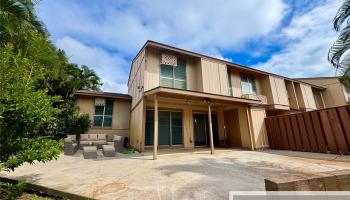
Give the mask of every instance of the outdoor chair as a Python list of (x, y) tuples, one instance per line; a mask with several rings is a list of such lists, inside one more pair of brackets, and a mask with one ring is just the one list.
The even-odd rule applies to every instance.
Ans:
[(123, 148), (124, 141), (124, 137), (116, 135), (114, 135), (113, 138), (113, 143), (109, 142), (108, 144), (113, 144), (114, 147), (116, 152), (121, 152)]
[(67, 155), (74, 155), (75, 153), (78, 149), (78, 145), (76, 140), (76, 136), (74, 135), (67, 135), (67, 138), (64, 139), (64, 154)]

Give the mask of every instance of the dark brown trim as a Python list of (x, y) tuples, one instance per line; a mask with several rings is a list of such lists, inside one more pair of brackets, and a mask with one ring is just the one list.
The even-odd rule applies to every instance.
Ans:
[(328, 77), (313, 77), (299, 78), (295, 78), (295, 79), (299, 80), (303, 80), (318, 79), (338, 79), (342, 77), (338, 76), (332, 76), (334, 77), (330, 76)]
[(106, 92), (88, 91), (78, 91), (74, 93), (74, 96), (83, 96), (100, 97), (104, 97), (118, 99), (125, 99), (130, 100), (133, 98), (130, 95), (126, 94), (116, 93)]

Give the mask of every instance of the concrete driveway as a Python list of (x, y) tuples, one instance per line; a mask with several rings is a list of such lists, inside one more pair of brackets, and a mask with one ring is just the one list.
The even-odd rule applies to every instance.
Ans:
[(80, 152), (73, 156), (61, 155), (59, 159), (46, 164), (40, 163), (33, 165), (26, 164), (20, 167), (14, 172), (9, 173), (1, 172), (2, 176), (14, 178), (24, 178), (33, 183), (56, 189), (97, 199), (227, 199), (229, 190), (264, 190), (264, 178), (276, 175), (307, 174), (344, 169), (350, 169), (350, 157), (325, 154), (271, 150), (261, 151), (247, 151), (235, 149), (217, 149), (214, 155), (210, 155), (209, 149), (196, 149), (195, 151), (185, 150), (161, 150), (157, 161), (153, 161), (151, 152), (126, 156), (120, 154), (115, 158), (105, 158), (100, 154), (98, 159), (92, 160), (84, 160)]

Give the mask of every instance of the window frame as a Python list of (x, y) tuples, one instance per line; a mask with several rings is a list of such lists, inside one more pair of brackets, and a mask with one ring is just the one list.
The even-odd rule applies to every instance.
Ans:
[[(158, 114), (159, 118), (161, 116), (160, 114), (161, 112), (165, 113), (169, 113), (169, 125), (169, 136), (168, 134), (169, 140), (169, 144), (161, 144), (159, 140), (160, 140), (160, 135), (158, 135), (158, 146), (166, 146), (170, 147), (183, 146), (185, 142), (184, 133), (184, 114), (182, 110), (176, 110), (160, 109), (162, 110), (158, 110)], [(147, 148), (148, 147), (154, 146), (153, 142), (154, 138), (154, 109), (147, 109), (146, 112), (146, 116), (145, 137), (144, 144)], [(181, 127), (179, 126), (181, 129), (181, 143), (176, 143), (176, 141), (174, 138), (176, 133), (174, 133), (174, 128), (176, 125), (172, 122), (175, 122), (172, 120), (176, 118), (175, 117), (173, 118), (174, 113), (181, 113)], [(158, 130), (160, 130), (160, 119), (158, 119), (159, 121), (158, 126)], [(147, 140), (149, 136), (150, 140)], [(157, 134), (161, 134), (160, 132)], [(149, 119), (150, 121), (146, 120)], [(146, 129), (149, 128), (149, 130)], [(151, 118), (150, 116), (151, 113)]]
[[(103, 111), (102, 115), (100, 114), (96, 114), (96, 107), (97, 107), (95, 104), (95, 111), (93, 117), (93, 123), (92, 123), (94, 128), (112, 128), (113, 126), (113, 114), (114, 108), (113, 110), (114, 104), (114, 100), (110, 99), (106, 99), (105, 105), (103, 107)], [(107, 115), (106, 113), (106, 109), (107, 101), (110, 101), (112, 106), (112, 111), (111, 115)], [(95, 125), (95, 117), (102, 117), (102, 120), (101, 125)], [(109, 126), (105, 126), (105, 118), (111, 118), (111, 125)], [(100, 107), (102, 107), (101, 105)]]
[[(180, 60), (178, 57), (178, 65), (176, 66), (161, 64), (160, 63), (159, 78), (159, 85), (163, 87), (170, 87), (168, 86), (163, 86), (162, 83), (162, 79), (166, 79), (171, 81), (172, 84), (171, 88), (173, 88), (187, 90), (187, 64), (185, 59), (181, 59), (184, 60), (184, 65), (182, 66), (179, 65)], [(175, 73), (175, 68), (178, 67), (184, 67), (185, 72), (184, 73), (184, 79), (182, 79), (176, 78)], [(162, 76), (162, 69), (163, 65), (165, 67), (172, 67), (172, 76), (171, 78), (166, 76)], [(179, 82), (184, 83), (184, 88), (176, 87), (176, 82)]]
[(346, 85), (343, 85), (345, 90), (345, 92), (347, 96), (347, 98), (350, 98), (350, 87), (344, 86)]
[[(241, 80), (241, 91), (242, 95), (248, 94), (252, 94), (256, 95), (257, 93), (255, 78), (244, 75), (242, 75), (240, 76)], [(242, 85), (249, 86), (249, 90), (248, 92), (244, 92), (243, 87), (244, 86)], [(243, 80), (246, 79), (246, 81)]]
[(229, 96), (233, 96), (233, 91), (232, 80), (231, 69), (228, 68), (227, 70), (228, 82)]

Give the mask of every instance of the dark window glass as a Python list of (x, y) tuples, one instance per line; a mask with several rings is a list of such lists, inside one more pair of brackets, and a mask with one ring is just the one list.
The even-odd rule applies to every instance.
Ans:
[(102, 124), (103, 116), (94, 116), (94, 120), (93, 125), (96, 126), (102, 126)]
[[(182, 134), (183, 129), (182, 122), (182, 112), (159, 111), (158, 138), (158, 145), (178, 145), (183, 144), (183, 132)], [(147, 110), (146, 112), (145, 141), (145, 145), (148, 146), (153, 145), (154, 123), (154, 111), (152, 110)]]
[(232, 96), (233, 96), (232, 86), (231, 73), (230, 69), (227, 69), (228, 80), (229, 84), (229, 95)]
[(146, 111), (146, 115), (145, 136), (145, 145), (148, 146), (153, 145), (154, 125), (154, 111), (152, 110), (148, 110)]
[(93, 118), (93, 126), (100, 127), (111, 127), (112, 125), (113, 106), (113, 100), (106, 100), (106, 102), (104, 106), (95, 106), (95, 114)]
[(104, 119), (104, 127), (111, 127), (112, 125), (112, 117), (110, 116), (105, 116)]
[(182, 130), (183, 132), (182, 121), (182, 113), (180, 112), (172, 112), (171, 115), (171, 131), (172, 141), (172, 145), (178, 145), (183, 144), (183, 137)]
[(159, 114), (159, 121), (158, 144), (161, 145), (170, 145), (170, 112), (164, 112), (160, 111)]
[(103, 115), (104, 110), (104, 106), (96, 106), (95, 109), (95, 115)]
[(105, 114), (103, 115), (113, 115), (113, 101), (109, 100), (107, 100), (105, 106)]
[(177, 66), (163, 65), (160, 66), (160, 86), (169, 87), (173, 88), (186, 89), (186, 61), (183, 59), (178, 58), (177, 62), (178, 64)]

